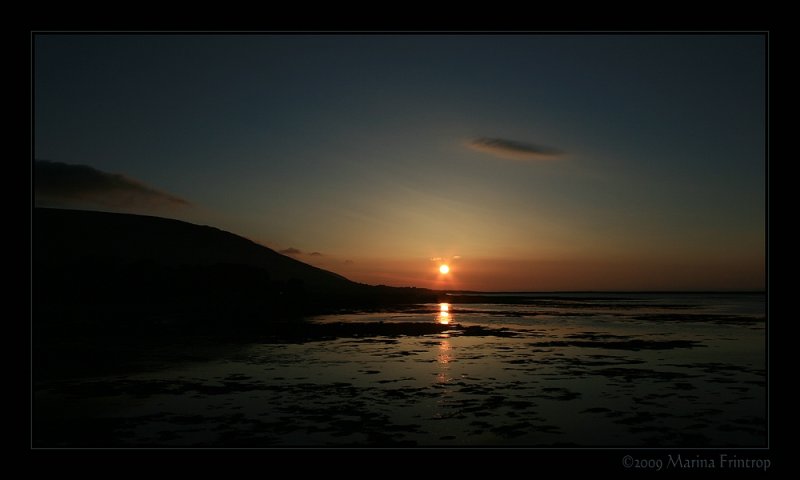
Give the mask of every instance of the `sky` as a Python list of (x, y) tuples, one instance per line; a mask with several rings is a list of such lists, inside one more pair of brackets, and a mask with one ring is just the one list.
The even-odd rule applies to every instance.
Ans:
[[(36, 34), (33, 39), (35, 204), (157, 215), (215, 226), (243, 236), (305, 262), (368, 284), (488, 291), (749, 290), (765, 288), (766, 55), (764, 35), (266, 35), (118, 35)], [(443, 262), (451, 266), (447, 276), (438, 272)]]

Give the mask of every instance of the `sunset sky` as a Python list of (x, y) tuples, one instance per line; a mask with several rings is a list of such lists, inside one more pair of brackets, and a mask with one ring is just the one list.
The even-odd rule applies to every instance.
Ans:
[[(222, 228), (304, 261), (363, 283), (488, 291), (577, 290), (763, 290), (765, 279), (765, 41), (762, 35), (79, 35), (37, 34), (34, 38), (34, 155), (42, 168), (36, 179), (36, 204), (159, 215)], [(448, 275), (438, 273), (441, 262), (451, 265)]]

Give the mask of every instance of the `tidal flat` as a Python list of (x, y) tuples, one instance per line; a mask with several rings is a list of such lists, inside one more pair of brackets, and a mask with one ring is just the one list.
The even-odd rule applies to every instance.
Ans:
[(33, 440), (34, 447), (664, 447), (763, 447), (766, 443), (765, 303), (763, 294), (691, 295), (619, 294), (615, 295), (520, 296), (511, 303), (475, 302), (476, 298), (451, 297), (453, 301), (380, 311), (350, 312), (312, 317), (252, 338), (162, 345), (123, 371), (34, 379)]

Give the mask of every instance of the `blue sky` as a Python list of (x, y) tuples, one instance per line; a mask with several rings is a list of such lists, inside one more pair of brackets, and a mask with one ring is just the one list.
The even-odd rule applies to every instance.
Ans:
[[(323, 255), (297, 257), (363, 282), (438, 286), (430, 258), (461, 256), (447, 281), (454, 286), (481, 289), (642, 289), (763, 288), (765, 212), (765, 37), (755, 35), (51, 35), (35, 35), (35, 158), (121, 174), (192, 203), (154, 213), (225, 228), (279, 250), (291, 247)], [(552, 159), (517, 159), (469, 147), (478, 138), (498, 139), (563, 151)]]

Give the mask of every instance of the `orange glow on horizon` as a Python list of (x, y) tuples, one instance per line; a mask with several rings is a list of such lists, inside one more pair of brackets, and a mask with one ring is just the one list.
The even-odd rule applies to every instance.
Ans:
[[(701, 290), (714, 288), (736, 290), (764, 290), (764, 255), (735, 261), (727, 257), (707, 258), (695, 261), (678, 257), (662, 260), (650, 259), (633, 255), (610, 259), (592, 258), (532, 258), (480, 257), (476, 255), (448, 261), (442, 257), (434, 259), (420, 255), (412, 258), (356, 258), (353, 263), (332, 263), (331, 257), (314, 257), (316, 266), (338, 273), (353, 281), (374, 285), (386, 285), (396, 287), (414, 287), (445, 291), (468, 290), (491, 292), (530, 291), (582, 291)], [(451, 269), (446, 275), (438, 270), (444, 263)]]

